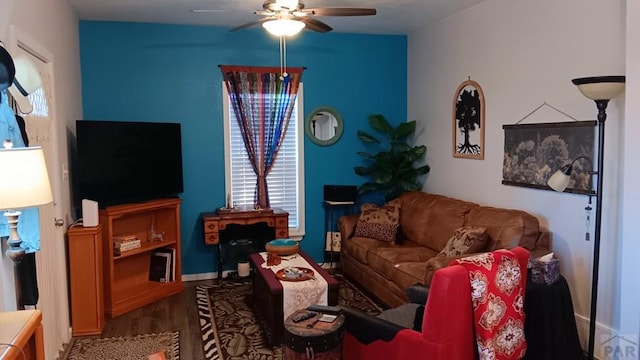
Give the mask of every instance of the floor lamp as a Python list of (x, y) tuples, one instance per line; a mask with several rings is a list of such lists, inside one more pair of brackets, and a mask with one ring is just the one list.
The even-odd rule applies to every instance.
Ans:
[[(18, 234), (18, 226), (20, 213), (17, 209), (39, 206), (52, 202), (52, 195), (42, 148), (38, 147), (24, 147), (20, 148), (8, 148), (0, 149), (0, 168), (3, 173), (0, 179), (0, 210), (6, 210), (4, 215), (7, 219), (10, 233), (7, 245), (6, 256), (13, 262), (16, 293), (16, 305), (19, 310), (24, 308), (22, 301), (22, 295), (17, 268), (25, 254), (25, 250), (21, 247), (22, 241)], [(5, 146), (10, 146), (10, 142), (5, 142)]]
[[(593, 174), (597, 174), (595, 228), (593, 252), (593, 261), (589, 328), (588, 351), (588, 360), (594, 359), (597, 300), (600, 244), (601, 232), (603, 188), (605, 123), (606, 119), (606, 109), (609, 101), (622, 93), (625, 86), (625, 76), (601, 76), (595, 77), (576, 78), (572, 80), (584, 96), (595, 101), (598, 111), (598, 152), (597, 157), (598, 171)], [(557, 171), (549, 180), (548, 185), (556, 191), (564, 191), (569, 183), (573, 162)]]

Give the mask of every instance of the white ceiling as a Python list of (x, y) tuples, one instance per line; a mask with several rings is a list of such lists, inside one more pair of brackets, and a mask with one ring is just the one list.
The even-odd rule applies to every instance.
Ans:
[[(231, 28), (260, 18), (252, 12), (262, 9), (263, 0), (68, 0), (81, 20), (157, 23), (218, 26)], [(428, 24), (448, 17), (460, 11), (478, 4), (485, 0), (371, 0), (367, 1), (355, 0), (304, 0), (305, 8), (328, 7), (356, 7), (377, 8), (377, 15), (356, 17), (319, 17), (319, 19), (334, 28), (334, 32), (382, 34), (407, 34)], [(210, 9), (216, 11), (209, 13), (192, 13), (192, 9)]]

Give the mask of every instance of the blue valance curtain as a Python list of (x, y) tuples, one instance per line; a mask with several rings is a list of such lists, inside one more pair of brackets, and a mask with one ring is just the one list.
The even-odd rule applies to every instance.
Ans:
[(288, 76), (282, 76), (279, 68), (269, 67), (256, 67), (220, 65), (227, 89), (230, 96), (230, 102), (237, 120), (249, 160), (257, 177), (254, 199), (255, 204), (264, 208), (270, 206), (269, 201), (267, 177), (275, 161), (286, 132), (297, 94), (302, 74), (304, 68), (288, 68)]

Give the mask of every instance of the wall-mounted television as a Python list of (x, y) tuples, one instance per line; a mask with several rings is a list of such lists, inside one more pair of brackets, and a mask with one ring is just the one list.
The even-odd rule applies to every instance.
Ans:
[(76, 120), (76, 138), (77, 160), (74, 177), (80, 199), (90, 199), (98, 202), (99, 206), (103, 207), (125, 203), (145, 201), (165, 197), (174, 197), (183, 191), (183, 181), (181, 135), (181, 127), (179, 123), (120, 121), (87, 120)]

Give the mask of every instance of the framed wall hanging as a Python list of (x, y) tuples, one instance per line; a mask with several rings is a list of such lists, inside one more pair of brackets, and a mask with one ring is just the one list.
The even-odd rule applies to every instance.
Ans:
[(456, 90), (453, 102), (452, 119), (452, 143), (453, 157), (483, 160), (484, 156), (485, 109), (485, 102), (483, 92), (479, 84), (475, 81), (469, 79), (461, 84)]
[(502, 184), (547, 190), (552, 190), (547, 184), (548, 179), (558, 170), (580, 157), (586, 157), (574, 161), (570, 184), (565, 191), (580, 194), (593, 195), (592, 179), (595, 131), (596, 121), (576, 121), (572, 122), (548, 123), (513, 125), (503, 125), (505, 136)]

